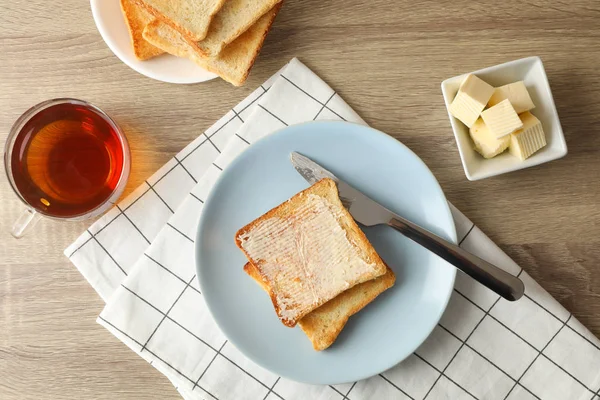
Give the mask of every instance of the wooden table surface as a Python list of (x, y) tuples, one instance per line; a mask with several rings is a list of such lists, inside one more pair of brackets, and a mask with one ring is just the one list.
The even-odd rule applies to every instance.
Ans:
[[(133, 151), (133, 172), (126, 191), (132, 190), (172, 156), (295, 55), (331, 85), (369, 124), (401, 140), (423, 158), (438, 178), (448, 198), (595, 334), (600, 336), (600, 22), (600, 4), (597, 0), (553, 1), (546, 0), (489, 2), (466, 1), (312, 0), (286, 1), (245, 87), (238, 89), (218, 80), (203, 84), (184, 86), (156, 82), (132, 71), (111, 53), (96, 30), (87, 1), (0, 0), (0, 138), (3, 142), (14, 120), (31, 105), (52, 97), (77, 97), (96, 103), (114, 117), (126, 131)], [(62, 252), (89, 224), (41, 221), (33, 234), (16, 241), (7, 232), (23, 207), (14, 196), (2, 172), (0, 190), (0, 399), (70, 399), (179, 398), (167, 380), (95, 322), (104, 304)], [(446, 77), (534, 54), (543, 58), (569, 148), (569, 155), (562, 160), (483, 181), (470, 182), (465, 179), (441, 95), (440, 82)]]

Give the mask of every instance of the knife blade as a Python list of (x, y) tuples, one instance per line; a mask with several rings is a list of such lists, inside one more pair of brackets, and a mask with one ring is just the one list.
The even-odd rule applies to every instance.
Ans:
[(326, 178), (332, 178), (337, 184), (340, 199), (343, 205), (348, 209), (355, 220), (360, 223), (366, 226), (371, 226), (386, 223), (396, 215), (364, 194), (338, 178), (332, 173), (310, 159), (296, 152), (291, 152), (290, 157), (293, 166), (303, 178), (311, 184), (314, 184), (320, 180)]
[(366, 226), (385, 224), (395, 229), (410, 239), (421, 245), (506, 299), (512, 301), (518, 300), (524, 293), (524, 285), (522, 281), (498, 267), (464, 250), (457, 245), (448, 241), (389, 210), (350, 185), (336, 177), (334, 174), (302, 154), (293, 151), (290, 155), (292, 165), (303, 178), (312, 185), (324, 178), (332, 178), (337, 184), (340, 200), (356, 221)]

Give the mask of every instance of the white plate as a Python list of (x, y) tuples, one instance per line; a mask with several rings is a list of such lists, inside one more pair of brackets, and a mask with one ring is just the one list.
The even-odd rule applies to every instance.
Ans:
[(90, 0), (92, 13), (97, 27), (103, 39), (114, 54), (128, 66), (139, 73), (151, 78), (168, 83), (185, 84), (197, 83), (215, 79), (216, 75), (203, 69), (191, 61), (187, 59), (165, 54), (146, 61), (139, 61), (134, 55), (129, 33), (122, 13), (119, 0)]
[[(546, 135), (547, 145), (527, 159), (523, 161), (506, 152), (490, 159), (485, 159), (475, 151), (467, 127), (448, 113), (465, 173), (468, 179), (474, 181), (518, 170), (537, 165), (564, 157), (567, 153), (567, 148), (564, 136), (549, 84), (542, 61), (539, 57), (529, 57), (471, 72), (492, 86), (497, 87), (523, 80), (536, 107), (530, 112), (541, 121), (543, 129)], [(460, 85), (466, 74), (444, 80), (441, 85), (445, 104), (448, 109), (457, 92)]]
[(303, 189), (309, 186), (290, 164), (289, 155), (291, 151), (300, 151), (385, 206), (449, 240), (456, 242), (455, 226), (447, 202), (436, 180), (423, 162), (412, 152), (398, 141), (372, 128), (347, 123), (322, 121), (290, 126), (255, 143), (226, 168), (205, 202), (196, 240), (196, 259), (201, 291), (215, 320), (228, 339), (251, 360), (281, 376), (314, 384), (330, 384), (355, 381), (383, 372), (412, 354), (437, 324), (452, 292), (456, 272), (455, 268), (391, 228), (384, 226), (366, 228), (365, 233), (377, 251), (398, 277), (395, 285), (350, 319), (335, 343), (326, 351), (316, 352), (299, 327), (292, 329), (284, 326), (277, 317), (269, 297), (242, 269), (246, 259), (234, 242), (235, 233), (240, 228)]

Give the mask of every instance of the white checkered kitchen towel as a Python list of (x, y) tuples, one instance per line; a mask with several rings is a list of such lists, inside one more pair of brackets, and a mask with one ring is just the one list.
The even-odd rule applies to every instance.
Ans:
[(409, 399), (573, 399), (600, 400), (600, 342), (461, 213), (452, 207), (461, 246), (495, 264), (505, 266), (525, 282), (526, 296), (516, 303), (509, 303), (459, 272), (449, 306), (438, 326), (424, 344), (404, 362), (378, 376), (350, 384), (327, 386), (304, 385), (277, 376), (250, 362), (230, 344), (212, 321), (196, 282), (193, 249), (193, 238), (203, 202), (223, 168), (255, 140), (284, 126), (315, 119), (343, 120), (364, 123), (336, 93), (295, 58), (281, 71), (260, 87), (179, 154), (135, 192), (95, 224), (64, 252), (105, 300), (110, 298), (98, 321), (133, 350), (166, 375), (187, 399)]

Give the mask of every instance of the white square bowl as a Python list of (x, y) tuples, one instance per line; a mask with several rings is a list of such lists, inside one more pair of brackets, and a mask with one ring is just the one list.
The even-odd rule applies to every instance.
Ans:
[(450, 105), (457, 93), (461, 83), (468, 74), (465, 74), (444, 80), (441, 85), (444, 99), (466, 176), (471, 181), (478, 180), (526, 168), (561, 158), (567, 154), (567, 148), (563, 132), (543, 64), (539, 57), (529, 57), (471, 72), (491, 85), (497, 87), (523, 80), (536, 107), (531, 112), (541, 121), (543, 129), (546, 135), (547, 145), (527, 159), (523, 161), (506, 152), (487, 160), (474, 150), (474, 145), (469, 135), (469, 128), (450, 114), (449, 109)]

